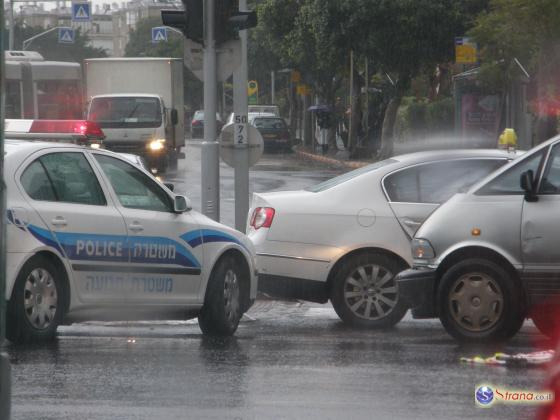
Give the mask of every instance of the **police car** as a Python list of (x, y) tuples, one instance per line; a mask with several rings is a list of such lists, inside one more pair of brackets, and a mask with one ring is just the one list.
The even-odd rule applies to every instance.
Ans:
[[(213, 335), (230, 335), (234, 333), (241, 317), (255, 299), (257, 286), (254, 249), (250, 241), (241, 233), (211, 220), (192, 210), (186, 198), (172, 193), (148, 172), (115, 153), (89, 147), (96, 127), (80, 129), (75, 122), (67, 122), (68, 126), (29, 123), (24, 133), (8, 130), (25, 126), (21, 121), (7, 125), (5, 148), (5, 179), (7, 186), (7, 277), (6, 297), (8, 301), (7, 336), (13, 343), (53, 339), (58, 325), (72, 320), (150, 318), (185, 319), (197, 316), (202, 333)], [(11, 139), (15, 137), (61, 139), (69, 135), (85, 145)], [(66, 134), (54, 133), (64, 129)]]

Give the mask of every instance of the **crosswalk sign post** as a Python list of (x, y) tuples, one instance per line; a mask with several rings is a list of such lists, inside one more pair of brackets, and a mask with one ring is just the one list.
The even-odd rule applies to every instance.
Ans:
[(75, 39), (75, 33), (73, 28), (67, 27), (60, 27), (58, 31), (58, 43), (65, 44), (73, 44)]
[(165, 27), (152, 27), (152, 43), (164, 42), (168, 40), (167, 33), (167, 28)]
[(87, 22), (91, 21), (91, 4), (88, 2), (72, 2), (72, 22)]

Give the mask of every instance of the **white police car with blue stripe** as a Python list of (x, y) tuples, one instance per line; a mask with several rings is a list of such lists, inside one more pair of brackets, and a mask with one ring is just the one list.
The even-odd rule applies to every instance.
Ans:
[(155, 317), (170, 319), (197, 317), (203, 334), (230, 335), (235, 332), (242, 314), (250, 307), (256, 296), (257, 284), (254, 249), (250, 241), (241, 233), (211, 220), (190, 209), (187, 198), (174, 194), (145, 171), (115, 153), (68, 144), (7, 140), (5, 146), (5, 177), (7, 185), (7, 337), (14, 342), (45, 340), (55, 336), (57, 326), (64, 322), (92, 319), (151, 319)]

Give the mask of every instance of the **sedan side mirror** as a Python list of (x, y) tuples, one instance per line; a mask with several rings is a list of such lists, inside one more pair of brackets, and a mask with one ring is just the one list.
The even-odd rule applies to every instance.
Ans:
[(520, 179), (521, 188), (525, 191), (525, 200), (529, 202), (534, 202), (538, 201), (538, 197), (536, 193), (534, 179), (533, 170), (529, 170), (522, 173)]
[(174, 212), (177, 213), (183, 213), (192, 210), (192, 207), (190, 201), (187, 197), (180, 195), (175, 195), (174, 200)]

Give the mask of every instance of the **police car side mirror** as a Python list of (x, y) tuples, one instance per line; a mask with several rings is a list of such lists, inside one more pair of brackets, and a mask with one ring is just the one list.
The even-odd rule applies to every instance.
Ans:
[(175, 195), (174, 198), (174, 212), (177, 213), (183, 213), (192, 210), (192, 207), (190, 201), (185, 196), (179, 195)]
[(520, 183), (521, 187), (525, 192), (525, 200), (529, 202), (534, 202), (538, 201), (538, 197), (535, 190), (534, 176), (532, 170), (529, 170), (522, 173), (520, 179)]

